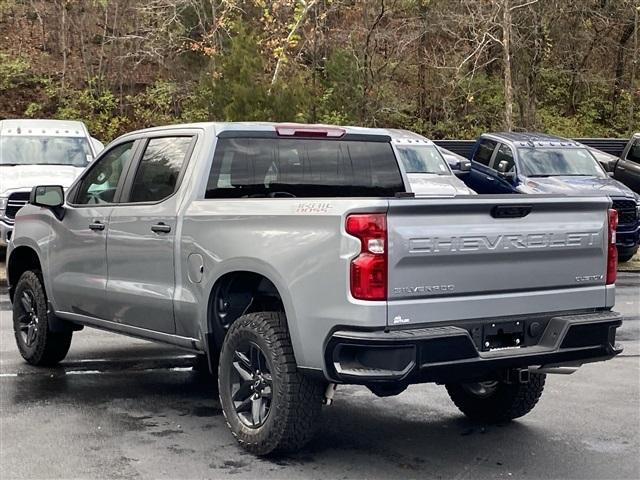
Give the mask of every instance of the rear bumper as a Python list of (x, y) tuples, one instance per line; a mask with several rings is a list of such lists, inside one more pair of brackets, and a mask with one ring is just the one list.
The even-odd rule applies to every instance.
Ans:
[(397, 382), (414, 383), (435, 382), (442, 383), (485, 379), (500, 375), (506, 370), (540, 366), (574, 366), (590, 362), (608, 360), (621, 352), (622, 348), (614, 343), (616, 330), (622, 323), (622, 316), (617, 312), (604, 311), (593, 313), (551, 317), (535, 345), (481, 352), (468, 329), (452, 326), (433, 327), (405, 330), (381, 331), (352, 331), (340, 330), (333, 333), (326, 343), (325, 354), (326, 371), (331, 380), (342, 383), (369, 384), (375, 382)]

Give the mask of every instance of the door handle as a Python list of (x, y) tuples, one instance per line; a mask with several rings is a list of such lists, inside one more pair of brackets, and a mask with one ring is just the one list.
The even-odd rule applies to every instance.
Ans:
[(105, 228), (105, 224), (98, 220), (94, 220), (89, 226), (90, 229), (94, 231), (103, 231)]
[(487, 175), (485, 176), (487, 180), (492, 181), (496, 180), (491, 176)]
[(167, 233), (171, 232), (171, 226), (166, 224), (162, 222), (159, 222), (151, 227), (151, 230), (156, 233)]

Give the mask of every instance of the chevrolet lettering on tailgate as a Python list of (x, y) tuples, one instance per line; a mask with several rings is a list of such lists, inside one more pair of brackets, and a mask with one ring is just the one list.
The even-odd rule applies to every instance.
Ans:
[(554, 233), (497, 235), (493, 236), (477, 235), (472, 235), (445, 237), (431, 237), (410, 239), (410, 253), (428, 253), (478, 251), (485, 251), (527, 249), (563, 248), (579, 248), (596, 244), (600, 232), (571, 232), (563, 234)]

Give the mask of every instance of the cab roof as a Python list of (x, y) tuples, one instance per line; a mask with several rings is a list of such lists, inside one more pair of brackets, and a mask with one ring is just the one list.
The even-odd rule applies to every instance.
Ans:
[(428, 145), (433, 146), (434, 144), (431, 140), (421, 135), (411, 131), (403, 129), (386, 129), (387, 133), (391, 138), (392, 143), (400, 145)]
[(483, 138), (489, 138), (518, 147), (569, 147), (573, 148), (578, 147), (585, 147), (574, 140), (552, 135), (534, 132), (497, 132), (495, 133), (488, 133), (481, 136)]
[(201, 122), (199, 123), (178, 124), (147, 128), (126, 134), (143, 134), (167, 130), (184, 129), (213, 129), (216, 135), (220, 135), (223, 132), (254, 132), (258, 131), (273, 132), (279, 128), (318, 129), (336, 130), (341, 128), (345, 134), (357, 134), (376, 135), (389, 137), (389, 132), (381, 128), (371, 128), (352, 126), (342, 126), (319, 124), (309, 124), (282, 122)]
[(84, 123), (79, 121), (65, 120), (35, 119), (6, 119), (0, 121), (0, 135), (18, 136), (23, 135), (27, 136), (34, 135), (56, 136), (79, 137), (84, 137), (88, 136), (88, 132)]

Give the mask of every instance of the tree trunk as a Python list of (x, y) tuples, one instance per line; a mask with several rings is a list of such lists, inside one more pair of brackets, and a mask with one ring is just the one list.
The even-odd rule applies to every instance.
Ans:
[(271, 82), (271, 86), (275, 85), (278, 79), (282, 64), (285, 61), (287, 49), (294, 35), (304, 20), (306, 16), (310, 9), (314, 7), (316, 0), (310, 0), (305, 6), (299, 17), (292, 26), (286, 38), (282, 47), (282, 52), (278, 57), (272, 78)]
[(638, 55), (640, 54), (638, 40), (639, 16), (640, 4), (635, 8), (634, 19), (634, 37), (633, 58), (631, 68), (631, 72), (630, 89), (631, 95), (629, 109), (629, 134), (634, 134), (636, 126), (634, 120), (635, 116), (635, 105), (638, 100), (639, 94), (636, 84), (636, 74), (638, 63)]
[(67, 26), (66, 5), (63, 0), (60, 5), (61, 5), (61, 29), (60, 36), (62, 55), (63, 59), (61, 79), (61, 90), (64, 91), (65, 89), (66, 74), (67, 64)]
[(385, 14), (385, 7), (384, 0), (380, 0), (380, 10), (373, 23), (368, 30), (365, 41), (363, 59), (363, 90), (361, 110), (361, 122), (366, 122), (368, 114), (368, 100), (370, 84), (371, 61), (372, 54), (370, 51), (370, 45), (374, 32)]
[(510, 50), (511, 36), (512, 20), (510, 0), (503, 0), (502, 7), (503, 11), (502, 26), (503, 36), (502, 40), (503, 44), (503, 59), (504, 81), (505, 113), (505, 131), (513, 131), (513, 97), (512, 70)]
[(626, 25), (619, 40), (617, 50), (617, 55), (615, 67), (615, 75), (612, 94), (612, 108), (611, 117), (613, 118), (616, 113), (618, 103), (622, 88), (624, 74), (626, 45), (634, 34), (636, 26), (634, 20), (632, 22)]
[(427, 82), (427, 69), (426, 54), (428, 46), (427, 32), (428, 16), (428, 4), (424, 3), (420, 8), (420, 17), (421, 21), (420, 23), (422, 30), (419, 45), (417, 49), (417, 59), (418, 87), (419, 91), (418, 100), (418, 118), (419, 118), (426, 122), (427, 118), (428, 93)]

